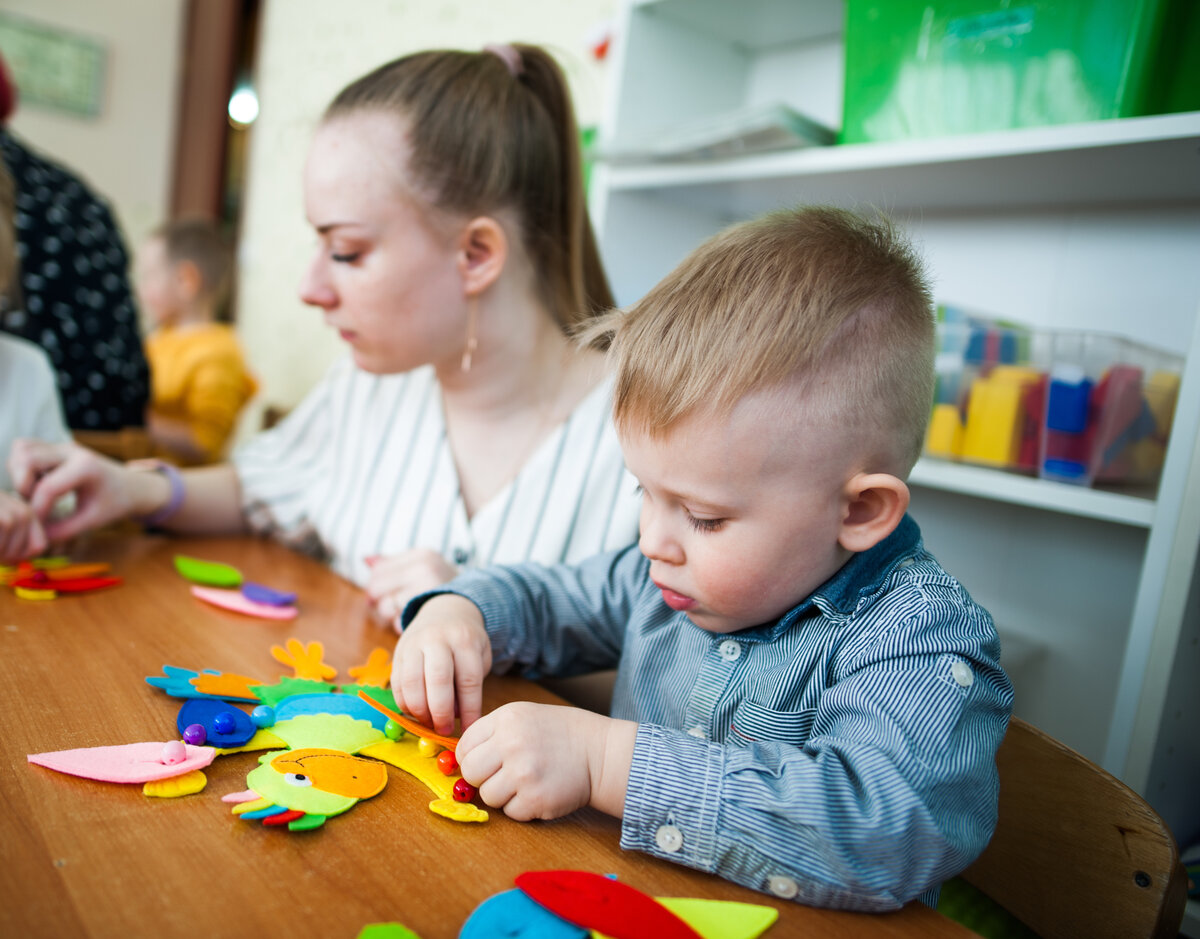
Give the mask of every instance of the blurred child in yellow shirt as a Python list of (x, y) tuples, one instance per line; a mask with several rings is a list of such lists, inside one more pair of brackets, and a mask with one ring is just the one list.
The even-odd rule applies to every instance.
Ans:
[(172, 462), (187, 465), (218, 462), (223, 456), (240, 411), (257, 389), (257, 382), (249, 372), (233, 327), (216, 319), (229, 290), (233, 255), (214, 223), (203, 220), (187, 219), (166, 223), (151, 234), (138, 253), (135, 268), (135, 280), (140, 301), (153, 326), (144, 346), (151, 369), (152, 397), (146, 425), (159, 455)]

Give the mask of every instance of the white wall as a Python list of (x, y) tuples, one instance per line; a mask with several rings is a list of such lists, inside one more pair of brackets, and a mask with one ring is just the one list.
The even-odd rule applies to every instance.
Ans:
[(305, 222), (301, 194), (301, 173), (309, 137), (326, 104), (343, 85), (374, 67), (407, 52), (436, 47), (476, 49), (489, 42), (520, 41), (551, 46), (569, 75), (581, 124), (598, 122), (605, 79), (587, 49), (593, 29), (615, 15), (615, 0), (472, 0), (355, 0), (352, 6), (320, 0), (265, 0), (257, 72), (260, 116), (252, 131), (242, 230), (238, 305), (240, 334), (265, 389), (258, 402), (292, 407), (317, 380), (343, 346), (322, 324), (319, 312), (298, 302), (297, 288), (315, 239)]
[(100, 115), (88, 119), (20, 103), (8, 126), (33, 148), (73, 169), (108, 199), (123, 230), (131, 252), (150, 229), (165, 219), (169, 205), (185, 0), (0, 0), (2, 12), (61, 29), (103, 43), (107, 50), (105, 85)]

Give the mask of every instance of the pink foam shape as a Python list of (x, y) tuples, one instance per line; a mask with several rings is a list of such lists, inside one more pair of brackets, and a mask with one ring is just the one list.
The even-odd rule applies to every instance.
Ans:
[(244, 790), (240, 792), (231, 792), (220, 797), (222, 801), (228, 803), (239, 803), (253, 801), (262, 797), (252, 790)]
[(28, 755), (28, 761), (62, 773), (104, 781), (123, 783), (141, 783), (178, 776), (208, 766), (216, 756), (216, 748), (185, 745), (186, 755), (181, 762), (167, 763), (163, 762), (164, 742), (143, 742), (111, 746), (73, 749)]
[(245, 615), (272, 620), (289, 620), (297, 617), (298, 609), (294, 606), (280, 606), (258, 603), (247, 598), (240, 591), (193, 585), (191, 589), (192, 594), (201, 600), (222, 608)]

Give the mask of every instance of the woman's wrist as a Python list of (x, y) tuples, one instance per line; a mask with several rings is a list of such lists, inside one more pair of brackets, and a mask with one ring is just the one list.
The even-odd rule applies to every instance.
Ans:
[(184, 483), (178, 470), (172, 465), (156, 459), (130, 461), (126, 467), (134, 471), (137, 485), (132, 495), (132, 518), (149, 528), (163, 524), (176, 514), (182, 506), (185, 493)]

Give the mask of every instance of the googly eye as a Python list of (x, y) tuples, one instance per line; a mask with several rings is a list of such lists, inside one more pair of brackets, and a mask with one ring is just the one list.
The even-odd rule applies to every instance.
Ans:
[(287, 784), (298, 787), (311, 787), (313, 784), (311, 779), (304, 774), (286, 773), (283, 778)]

